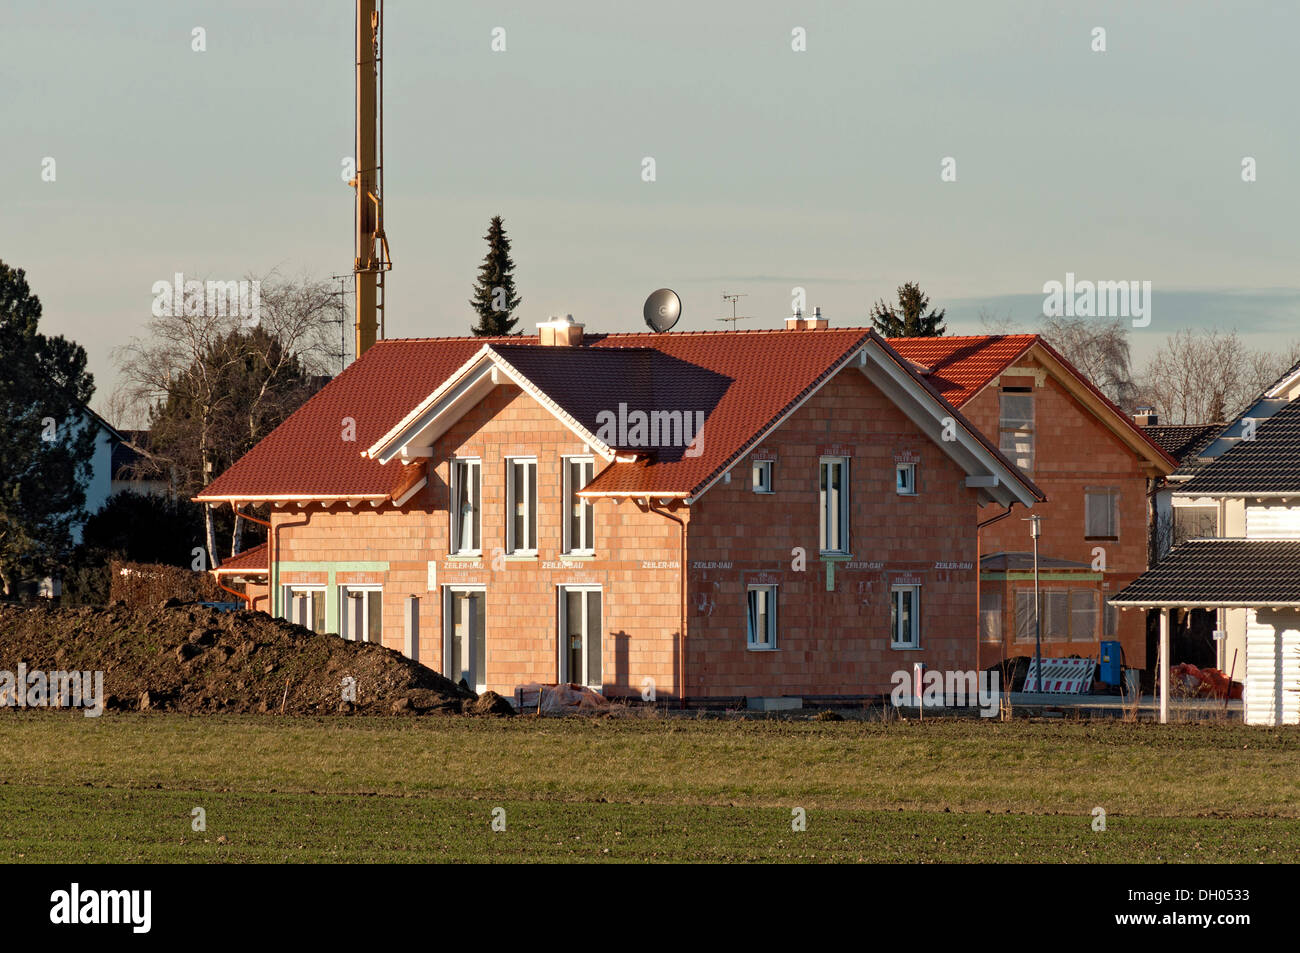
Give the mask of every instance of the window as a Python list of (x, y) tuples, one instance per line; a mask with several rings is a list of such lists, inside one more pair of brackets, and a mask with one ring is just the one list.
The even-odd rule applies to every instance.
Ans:
[[(1041, 638), (1043, 642), (1092, 641), (1097, 640), (1098, 608), (1098, 592), (1090, 589), (1042, 589), (1040, 593), (1041, 621)], [(1016, 641), (1033, 643), (1035, 639), (1033, 589), (1023, 589), (1016, 592)]]
[(849, 538), (848, 457), (822, 457), (820, 463), (820, 549), (822, 553), (848, 554)]
[(464, 681), (469, 688), (480, 693), (486, 690), (485, 663), (485, 592), (482, 588), (462, 587), (444, 587), (444, 655), (446, 676), (454, 682)]
[(536, 555), (536, 501), (537, 467), (536, 460), (531, 458), (507, 458), (507, 555)]
[(340, 633), (343, 638), (354, 641), (382, 643), (382, 589), (377, 586), (340, 586)]
[(920, 587), (911, 585), (891, 587), (891, 647), (900, 649), (919, 648)]
[(1108, 638), (1117, 636), (1118, 632), (1118, 622), (1119, 610), (1108, 602), (1103, 602), (1103, 635)]
[(320, 586), (307, 586), (287, 585), (283, 587), (282, 602), (284, 609), (284, 617), (290, 621), (308, 628), (317, 633), (326, 632), (325, 609), (325, 588)]
[(559, 591), (559, 627), (560, 641), (559, 680), (563, 683), (578, 683), (599, 691), (602, 686), (602, 593), (599, 587), (560, 586)]
[(777, 602), (777, 587), (772, 585), (750, 585), (747, 591), (747, 648), (754, 650), (776, 650)]
[(449, 507), (451, 516), (450, 551), (453, 555), (481, 555), (480, 529), (481, 525), (480, 494), (481, 476), (480, 461), (476, 459), (454, 459), (451, 466), (451, 502)]
[(1085, 490), (1085, 539), (1118, 539), (1118, 490), (1111, 488), (1090, 488)]
[(896, 464), (896, 490), (899, 495), (913, 495), (917, 494), (916, 483), (916, 464), (912, 463)]
[(1216, 506), (1173, 506), (1173, 544), (1176, 545), (1188, 539), (1201, 538), (1212, 538), (1217, 536), (1217, 522), (1218, 512)]
[(1032, 471), (1034, 464), (1034, 405), (1032, 391), (1028, 388), (1007, 387), (1003, 389), (1000, 395), (999, 448), (1016, 466), (1025, 471)]
[(982, 592), (980, 605), (981, 635), (982, 640), (990, 642), (1001, 642), (1003, 618), (1002, 611), (1003, 596), (1001, 592)]
[(564, 485), (563, 490), (566, 507), (563, 544), (565, 553), (586, 555), (594, 553), (594, 504), (576, 495), (592, 480), (595, 461), (591, 458), (567, 457), (564, 461)]
[(1098, 604), (1098, 593), (1093, 590), (1071, 590), (1069, 597), (1070, 611), (1069, 636), (1072, 641), (1090, 641), (1097, 638)]
[(773, 461), (757, 460), (752, 462), (752, 488), (754, 493), (773, 493)]

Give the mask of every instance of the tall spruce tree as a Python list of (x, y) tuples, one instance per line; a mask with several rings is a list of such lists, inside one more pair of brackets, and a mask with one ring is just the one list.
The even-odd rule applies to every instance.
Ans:
[(923, 337), (942, 336), (947, 332), (943, 320), (947, 310), (926, 310), (929, 306), (929, 299), (915, 282), (908, 282), (897, 288), (898, 306), (894, 308), (882, 300), (873, 306), (871, 314), (874, 329), (884, 337)]
[(73, 548), (73, 533), (85, 519), (85, 486), (89, 481), (97, 429), (86, 409), (94, 391), (92, 378), (86, 371), (86, 351), (62, 336), (48, 337), (38, 332), (42, 306), (25, 281), (25, 272), (0, 263), (0, 592), (9, 595), (17, 584), (65, 569)]
[(498, 215), (491, 219), (488, 233), (484, 237), (490, 246), (479, 272), (470, 304), (478, 315), (478, 319), (471, 329), (474, 336), (498, 336), (523, 333), (514, 330), (519, 320), (512, 315), (523, 300), (516, 294), (513, 272), (514, 263), (510, 256), (510, 242), (505, 233), (502, 218)]

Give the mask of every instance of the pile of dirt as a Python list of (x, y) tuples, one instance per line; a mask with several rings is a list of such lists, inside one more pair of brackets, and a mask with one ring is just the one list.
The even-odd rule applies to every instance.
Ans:
[(509, 702), (490, 692), (481, 697), (397, 652), (375, 644), (350, 642), (332, 634), (318, 634), (300, 626), (256, 612), (229, 612), (168, 601), (153, 608), (131, 608), (119, 603), (106, 608), (32, 608), (0, 605), (0, 669), (12, 672), (23, 662), (28, 671), (103, 671), (106, 709), (205, 712), (317, 714), (351, 712), (374, 714), (422, 714), (427, 713), (514, 714)]

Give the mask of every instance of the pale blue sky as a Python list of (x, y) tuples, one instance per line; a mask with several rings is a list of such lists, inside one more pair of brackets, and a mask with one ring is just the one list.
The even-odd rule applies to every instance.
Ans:
[[(871, 302), (914, 279), (949, 313), (950, 332), (978, 331), (981, 307), (1033, 322), (1049, 279), (1149, 279), (1155, 288), (1151, 326), (1133, 335), (1138, 358), (1182, 325), (1238, 326), (1255, 345), (1300, 336), (1298, 124), (1295, 120), (1300, 5), (1247, 2), (898, 2), (440, 3), (388, 0), (386, 44), (386, 219), (396, 267), (389, 279), (389, 337), (466, 333), (469, 295), (490, 215), (503, 214), (513, 244), (525, 326), (566, 311), (596, 330), (637, 330), (645, 294), (666, 285), (683, 296), (682, 329), (719, 329), (723, 291), (745, 292), (746, 327), (778, 327), (799, 284), (835, 324), (865, 324)], [(117, 376), (110, 350), (144, 329), (155, 283), (178, 271), (229, 278), (271, 270), (327, 276), (350, 268), (352, 207), (339, 162), (353, 151), (351, 2), (51, 2), (7, 5), (0, 41), (0, 259), (24, 269), (45, 306), (45, 329), (73, 337), (87, 348), (103, 401)], [(1258, 182), (1241, 182), (1241, 157), (1257, 158)], [(940, 182), (942, 157), (957, 159), (957, 182)], [(192, 27), (207, 29), (207, 52), (190, 51)], [(1108, 52), (1091, 52), (1091, 30), (1106, 28)], [(41, 181), (42, 157), (57, 159), (57, 182)], [(505, 27), (507, 52), (491, 52), (491, 29)], [(642, 157), (656, 158), (657, 182), (641, 181)], [(791, 51), (792, 28), (807, 29), (807, 52)]]

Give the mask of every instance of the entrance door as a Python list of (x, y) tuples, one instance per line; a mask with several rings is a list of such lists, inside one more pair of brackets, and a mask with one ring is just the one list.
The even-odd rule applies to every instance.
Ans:
[(481, 589), (449, 588), (446, 593), (445, 606), (444, 657), (448, 659), (447, 677), (456, 682), (463, 680), (473, 690), (480, 693), (486, 690), (485, 666), (485, 592)]
[(560, 588), (560, 681), (586, 685), (598, 691), (602, 688), (602, 593), (599, 587), (567, 587)]

